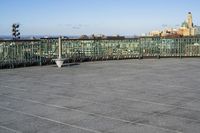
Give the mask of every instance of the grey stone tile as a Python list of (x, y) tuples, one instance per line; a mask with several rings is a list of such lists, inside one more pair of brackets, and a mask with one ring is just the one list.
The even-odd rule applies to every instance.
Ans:
[(84, 100), (74, 98), (64, 97), (56, 97), (55, 95), (55, 98), (48, 101), (46, 103), (55, 105), (60, 106), (61, 106), (74, 109), (80, 108), (85, 106), (89, 104), (91, 104), (91, 102)]
[(13, 129), (9, 130), (11, 129), (2, 128), (0, 125), (0, 133), (16, 133), (18, 132), (11, 130)]
[(32, 106), (30, 105), (35, 105), (35, 103), (29, 103), (23, 100), (24, 99), (20, 100), (16, 99), (7, 97), (5, 96), (1, 96), (0, 99), (0, 106), (7, 107), (13, 109), (19, 110), (23, 108), (23, 107)]
[(165, 113), (166, 114), (174, 116), (177, 116), (193, 120), (199, 121), (200, 123), (200, 111), (193, 110), (193, 108), (189, 109), (181, 108), (177, 108), (175, 109), (174, 109), (170, 111)]
[(155, 115), (151, 115), (147, 117), (142, 120), (136, 122), (138, 122), (144, 124), (151, 125), (164, 128), (178, 131), (186, 133), (191, 133), (189, 132), (195, 133), (199, 133), (200, 129), (200, 123), (187, 119), (179, 117), (169, 115), (159, 114), (153, 114)]
[(92, 113), (99, 114), (106, 114), (114, 111), (115, 110), (121, 109), (119, 107), (111, 105), (105, 104), (91, 103), (93, 104), (89, 104), (83, 107), (77, 108), (80, 110)]
[(24, 115), (23, 114), (15, 113), (11, 111), (9, 111), (5, 109), (0, 108), (0, 125), (14, 121), (18, 120), (22, 121), (31, 118), (29, 117), (24, 117)]
[(107, 114), (104, 115), (118, 119), (120, 119), (128, 121), (133, 122), (143, 119), (148, 116), (153, 114), (151, 113), (147, 113), (143, 112), (130, 109), (124, 108), (122, 108), (118, 110), (115, 110)]
[(83, 120), (78, 121), (74, 123), (73, 124), (78, 126), (87, 128), (95, 130), (102, 132), (107, 132), (107, 131), (123, 125), (125, 125), (128, 123), (120, 121), (107, 118), (97, 117), (99, 116), (92, 116), (94, 117), (89, 117)]
[(189, 102), (184, 105), (183, 107), (189, 109), (200, 111), (200, 100), (196, 100), (196, 101)]
[(58, 125), (59, 126), (50, 127), (50, 128), (38, 131), (37, 133), (94, 133), (94, 132), (87, 130), (76, 128), (68, 126)]
[(177, 132), (165, 129), (162, 129), (157, 127), (146, 125), (130, 124), (129, 124), (125, 126), (121, 126), (113, 129), (107, 132), (110, 133), (177, 133)]
[(0, 106), (3, 106), (4, 107), (13, 109), (17, 111), (21, 111), (27, 113), (33, 114), (35, 115), (44, 116), (50, 113), (55, 111), (53, 110), (57, 110), (56, 109), (55, 107), (51, 107), (36, 103), (28, 101), (15, 99), (14, 98), (4, 97), (0, 97), (4, 99), (4, 102), (1, 101), (0, 104)]
[[(41, 130), (45, 130), (54, 126), (57, 126), (58, 124), (49, 121), (36, 118), (28, 118), (30, 119), (19, 120), (19, 119), (11, 121), (12, 122), (8, 122), (5, 124), (3, 124), (3, 126), (19, 131), (23, 132), (24, 133), (35, 133), (40, 131)], [(24, 117), (26, 117), (25, 115)]]
[(72, 110), (62, 109), (57, 108), (56, 110), (55, 108), (55, 111), (45, 115), (46, 118), (51, 119), (57, 121), (59, 121), (65, 123), (70, 123), (70, 124), (86, 119), (92, 118), (95, 117), (89, 114), (77, 111)]
[(8, 128), (22, 132), (27, 133), (33, 133), (37, 132), (41, 130), (47, 129), (54, 126), (56, 126), (59, 124), (50, 121), (41, 119), (31, 116), (20, 113), (14, 112), (16, 111), (11, 111), (4, 109), (0, 108), (1, 112), (1, 125)]
[(61, 106), (72, 108), (75, 108), (82, 107), (91, 103), (92, 102), (90, 102), (86, 100), (82, 100), (78, 99), (65, 96), (54, 95), (52, 94), (45, 95), (45, 93), (43, 92), (34, 93), (34, 94), (27, 91), (24, 91), (16, 90), (9, 89), (7, 90), (0, 91), (5, 93), (3, 94), (6, 96), (14, 97), (22, 99), (34, 100), (42, 103), (52, 104), (56, 105)]
[(194, 100), (195, 99), (188, 98), (174, 97), (162, 97), (156, 100), (153, 101), (155, 102), (164, 104), (178, 106), (182, 106)]
[(138, 100), (137, 101), (133, 99), (134, 100), (122, 99), (114, 99), (116, 100), (112, 101), (112, 104), (115, 105), (120, 106), (124, 108), (128, 108), (139, 111), (143, 112), (152, 113), (160, 113), (168, 111), (174, 108), (173, 106), (164, 105), (157, 103), (150, 102), (146, 101), (142, 101)]

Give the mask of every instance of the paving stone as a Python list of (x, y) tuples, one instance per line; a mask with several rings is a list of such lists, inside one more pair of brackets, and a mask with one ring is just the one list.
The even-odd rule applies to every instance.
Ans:
[(98, 132), (113, 133), (180, 133), (176, 131), (184, 133), (199, 133), (200, 129), (200, 106), (199, 102), (200, 98), (200, 73), (199, 69), (200, 63), (199, 59), (185, 59), (167, 59), (129, 60), (94, 62), (81, 63), (80, 65), (64, 67), (58, 70), (54, 65), (39, 67), (31, 67), (12, 69), (8, 69), (0, 70), (0, 132), (9, 132), (18, 131), (26, 133), (64, 133), (94, 133)]
[(112, 130), (108, 131), (108, 133), (177, 133), (177, 132), (165, 129), (161, 129), (156, 127), (145, 125), (131, 124), (129, 125), (118, 127)]
[(184, 133), (188, 133), (190, 132), (195, 133), (199, 133), (200, 129), (200, 123), (195, 121), (179, 117), (169, 115), (159, 114), (154, 114), (156, 115), (152, 115), (148, 116), (142, 120), (140, 121), (136, 121), (143, 124), (145, 124), (150, 125), (158, 127), (160, 127), (173, 130), (179, 131)]

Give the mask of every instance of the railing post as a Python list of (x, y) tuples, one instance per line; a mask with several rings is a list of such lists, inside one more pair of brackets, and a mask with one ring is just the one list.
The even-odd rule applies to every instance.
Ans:
[(62, 57), (62, 41), (60, 36), (58, 40), (59, 48), (59, 57), (57, 58), (61, 59)]
[(181, 60), (182, 58), (182, 53), (181, 42), (179, 45), (179, 54)]
[(160, 59), (160, 51), (158, 47), (156, 47), (157, 55), (157, 59)]
[(139, 59), (143, 59), (143, 42), (141, 38), (139, 38)]
[(54, 59), (54, 60), (59, 68), (61, 68), (63, 64), (66, 59), (62, 58), (62, 39), (60, 36), (58, 39), (59, 51), (58, 55), (59, 53), (58, 59)]
[(42, 66), (42, 44), (41, 43), (39, 48), (40, 50), (40, 66)]

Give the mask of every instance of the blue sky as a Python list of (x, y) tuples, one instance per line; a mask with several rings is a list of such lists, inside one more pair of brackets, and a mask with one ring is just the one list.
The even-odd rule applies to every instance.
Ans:
[(155, 29), (161, 29), (162, 25), (175, 26), (179, 24), (185, 20), (187, 12), (191, 11), (193, 14), (194, 23), (197, 25), (200, 25), (200, 7), (199, 9), (200, 1), (198, 0), (129, 0), (0, 0), (0, 35), (10, 35), (11, 28), (11, 24), (17, 22), (21, 24), (21, 31), (23, 35), (64, 35), (99, 34), (114, 35), (118, 34), (123, 35), (139, 35)]

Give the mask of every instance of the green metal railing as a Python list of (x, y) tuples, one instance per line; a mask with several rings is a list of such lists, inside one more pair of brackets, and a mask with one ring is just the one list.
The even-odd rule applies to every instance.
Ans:
[[(62, 54), (63, 58), (67, 58), (66, 62), (88, 61), (105, 60), (130, 59), (139, 58), (137, 59), (146, 58), (153, 58), (176, 57), (182, 58), (185, 57), (200, 57), (200, 37), (193, 37), (171, 38), (149, 37), (139, 37), (141, 38), (120, 39), (122, 40), (116, 39), (109, 40), (105, 39), (62, 39), (62, 48), (63, 46)], [(52, 59), (58, 58), (58, 38), (47, 38), (49, 39), (27, 40), (0, 40), (0, 68), (13, 68), (17, 66), (25, 66), (40, 65), (51, 64), (53, 63)]]

